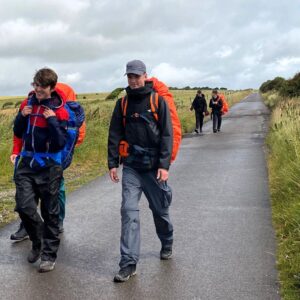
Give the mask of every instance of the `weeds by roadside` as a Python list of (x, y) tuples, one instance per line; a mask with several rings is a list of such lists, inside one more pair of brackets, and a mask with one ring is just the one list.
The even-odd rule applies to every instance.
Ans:
[(266, 103), (272, 110), (270, 129), (267, 139), (267, 144), (269, 148), (268, 162), (270, 187), (272, 206), (273, 223), (276, 231), (278, 245), (277, 254), (277, 263), (281, 287), (281, 293), (284, 300), (293, 300), (300, 299), (300, 192), (300, 108), (300, 98), (288, 99), (284, 99), (275, 94), (269, 93), (263, 95)]

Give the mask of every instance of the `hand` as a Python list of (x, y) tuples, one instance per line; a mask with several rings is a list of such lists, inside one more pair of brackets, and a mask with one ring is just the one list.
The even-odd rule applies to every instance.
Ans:
[(193, 109), (193, 107), (190, 107), (190, 111), (194, 110)]
[(22, 116), (25, 117), (28, 115), (30, 115), (32, 112), (32, 106), (25, 106), (21, 112)]
[(15, 164), (16, 159), (18, 155), (17, 154), (13, 154), (10, 156), (10, 160), (13, 165)]
[(119, 182), (119, 178), (117, 172), (117, 168), (113, 168), (109, 170), (109, 175), (111, 179), (114, 183), (118, 183)]
[(44, 112), (43, 113), (44, 117), (47, 119), (50, 117), (56, 117), (56, 115), (54, 111), (49, 108), (45, 108)]
[(169, 174), (168, 170), (166, 170), (161, 168), (159, 169), (158, 170), (157, 175), (157, 179), (159, 182), (166, 181), (168, 180)]

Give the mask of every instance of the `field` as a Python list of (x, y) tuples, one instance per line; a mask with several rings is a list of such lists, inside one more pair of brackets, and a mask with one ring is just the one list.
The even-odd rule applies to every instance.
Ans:
[(281, 288), (281, 295), (284, 300), (293, 300), (300, 299), (300, 196), (299, 192), (300, 188), (300, 142), (299, 138), (300, 134), (300, 98), (284, 99), (274, 93), (264, 94), (265, 103), (272, 109), (272, 114), (269, 133), (267, 139), (268, 151), (269, 149), (268, 158), (269, 176), (272, 208), (273, 223), (275, 227), (278, 247), (277, 252), (277, 264)]
[[(96, 177), (104, 174), (107, 169), (106, 155), (107, 151), (107, 142), (108, 128), (113, 108), (115, 104), (115, 100), (106, 101), (105, 99), (108, 93), (92, 93), (88, 94), (78, 94), (78, 100), (83, 106), (86, 112), (87, 134), (84, 143), (76, 150), (73, 161), (71, 166), (64, 174), (66, 181), (66, 185), (68, 192), (72, 191)], [(14, 184), (12, 180), (13, 167), (9, 159), (12, 147), (12, 128), (13, 120), (17, 112), (20, 101), (25, 97), (0, 97), (0, 163), (1, 167), (0, 180), (0, 226), (5, 224), (16, 218), (16, 214), (13, 213), (14, 203)], [(174, 90), (173, 93), (181, 122), (183, 133), (193, 132), (194, 126), (194, 113), (189, 111), (191, 103), (194, 98), (196, 91), (192, 90)], [(243, 91), (226, 91), (225, 94), (230, 106), (238, 102), (252, 92), (250, 89)], [(210, 99), (210, 91), (204, 91), (207, 100)]]

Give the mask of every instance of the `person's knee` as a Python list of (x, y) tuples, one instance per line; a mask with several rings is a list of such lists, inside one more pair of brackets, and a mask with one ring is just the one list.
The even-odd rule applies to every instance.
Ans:
[(172, 234), (173, 230), (173, 227), (169, 219), (161, 216), (156, 215), (152, 215), (154, 216), (154, 220), (157, 232), (161, 234)]
[(125, 223), (131, 223), (136, 222), (134, 223), (139, 223), (139, 210), (135, 210), (129, 209), (125, 207), (126, 208), (122, 208), (121, 211), (122, 222)]
[(125, 207), (127, 206), (121, 208), (121, 214), (122, 218), (124, 215), (124, 217), (126, 216), (130, 218), (135, 218), (139, 216), (139, 210), (137, 209), (133, 209), (129, 207)]
[(31, 216), (35, 214), (36, 212), (36, 208), (34, 207), (23, 204), (17, 204), (15, 210), (15, 211), (19, 213), (19, 215), (27, 216)]

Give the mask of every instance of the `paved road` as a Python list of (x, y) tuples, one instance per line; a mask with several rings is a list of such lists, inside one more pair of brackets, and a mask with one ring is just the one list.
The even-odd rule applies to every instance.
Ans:
[(31, 265), (25, 261), (31, 244), (27, 241), (17, 244), (10, 243), (9, 234), (16, 229), (16, 224), (9, 225), (0, 231), (0, 299), (65, 299), (179, 299), (228, 300), (279, 299), (274, 254), (275, 250), (274, 235), (271, 223), (267, 173), (263, 145), (267, 128), (268, 112), (257, 94), (253, 94), (232, 108), (231, 113), (224, 120), (222, 133), (213, 134), (210, 122), (204, 126), (204, 137), (191, 135), (184, 139), (179, 157), (172, 169), (170, 183), (174, 191), (173, 204), (171, 208), (171, 216), (174, 223), (175, 233), (174, 258), (170, 261), (159, 261), (160, 244), (155, 235), (155, 230), (150, 211), (144, 198), (141, 202), (142, 254), (138, 269), (138, 275), (125, 284), (116, 284), (112, 282), (113, 275), (118, 270), (120, 223), (119, 209), (120, 205), (120, 185), (113, 185), (106, 175), (69, 195), (65, 227), (55, 271), (43, 274), (37, 273), (37, 264)]

